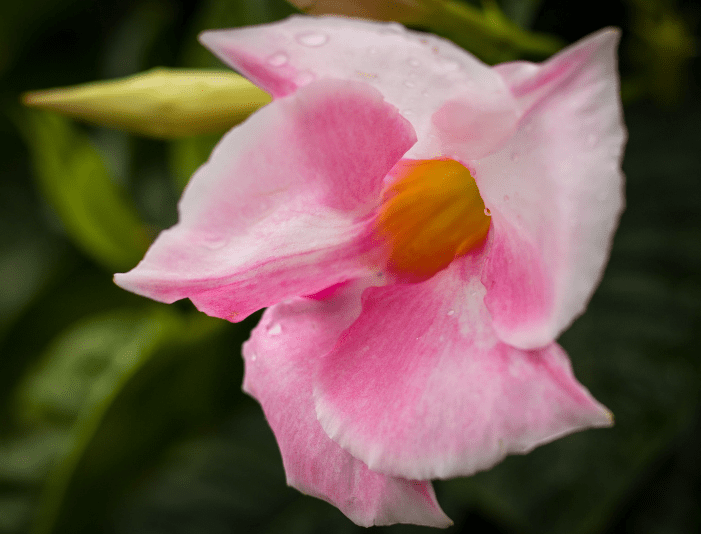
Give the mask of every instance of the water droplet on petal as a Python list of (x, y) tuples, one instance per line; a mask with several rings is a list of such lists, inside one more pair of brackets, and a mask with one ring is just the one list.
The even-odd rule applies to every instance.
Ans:
[(420, 64), (420, 63), (417, 59), (413, 58), (409, 58), (408, 62), (410, 66), (414, 67), (418, 67)]
[(218, 250), (222, 248), (226, 245), (228, 241), (225, 237), (217, 235), (208, 235), (203, 238), (202, 243), (205, 247), (214, 250)]
[(487, 216), (491, 216), (491, 212), (489, 208), (485, 208), (484, 210), (484, 214)]
[(405, 109), (401, 111), (401, 113), (402, 115), (407, 116), (413, 115), (413, 110), (411, 109)]
[(586, 142), (589, 147), (593, 147), (597, 144), (598, 140), (598, 137), (594, 134), (589, 134), (586, 139)]
[(252, 354), (250, 359), (251, 359), (252, 362), (255, 362), (257, 358), (256, 354)]
[(379, 52), (378, 51), (375, 47), (369, 49), (369, 54), (371, 55), (375, 55)]
[(444, 68), (449, 71), (453, 71), (458, 70), (460, 66), (460, 62), (451, 59), (447, 59), (443, 64)]
[(280, 324), (278, 323), (273, 323), (275, 324), (267, 326), (267, 331), (268, 335), (272, 336), (276, 336), (280, 334), (282, 332), (282, 328)]
[(403, 82), (406, 87), (410, 88), (415, 86), (414, 82), (407, 80)]
[(315, 77), (313, 73), (306, 71), (301, 71), (295, 78), (295, 83), (299, 86), (304, 86), (314, 81)]
[(318, 47), (324, 45), (328, 41), (328, 37), (326, 34), (318, 32), (306, 32), (297, 35), (296, 39), (300, 44), (311, 47)]
[(288, 63), (289, 58), (286, 53), (281, 52), (278, 53), (274, 54), (268, 58), (268, 63), (275, 67), (280, 67)]
[(392, 25), (388, 25), (387, 27), (378, 32), (382, 35), (397, 35), (401, 33), (401, 30), (396, 27), (397, 26)]
[(450, 316), (454, 315), (455, 311), (451, 309), (447, 313), (448, 316)]

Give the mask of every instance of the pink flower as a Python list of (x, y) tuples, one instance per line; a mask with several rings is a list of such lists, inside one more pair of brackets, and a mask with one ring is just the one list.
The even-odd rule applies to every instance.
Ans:
[(187, 297), (208, 314), (238, 322), (262, 307), (269, 307), (243, 349), (246, 368), (244, 389), (260, 402), (279, 443), (289, 485), (331, 502), (359, 525), (405, 522), (436, 526), (451, 524), (436, 502), (430, 479), (470, 475), (494, 465), (510, 453), (525, 453), (540, 444), (584, 428), (611, 425), (612, 415), (575, 380), (566, 354), (554, 340), (584, 309), (602, 274), (623, 202), (620, 160), (625, 139), (615, 59), (618, 31), (606, 28), (542, 63), (514, 62), (490, 68), (446, 40), (405, 30), (399, 25), (335, 18), (293, 17), (277, 24), (204, 33), (201, 38), (217, 55), (273, 95), (274, 101), (227, 134), (193, 177), (179, 203), (180, 223), (161, 233), (137, 268), (114, 278), (124, 288), (166, 303)]

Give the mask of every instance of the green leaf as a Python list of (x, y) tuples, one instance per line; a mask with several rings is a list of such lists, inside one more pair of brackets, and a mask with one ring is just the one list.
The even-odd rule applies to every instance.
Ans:
[(84, 252), (110, 270), (125, 270), (134, 266), (142, 257), (150, 241), (147, 230), (140, 220), (135, 209), (118, 186), (112, 179), (99, 152), (69, 121), (53, 113), (35, 112), (25, 114), (20, 126), (33, 155), (36, 179), (41, 191), (60, 219), (67, 233)]
[[(56, 339), (18, 388), (15, 405), (16, 431), (12, 437), (3, 439), (0, 449), (0, 486), (14, 489), (0, 497), (0, 516), (13, 509), (35, 510), (32, 533), (81, 532), (84, 524), (104, 519), (102, 515), (114, 493), (134, 476), (135, 468), (173, 437), (174, 431), (203, 424), (220, 412), (224, 393), (238, 388), (240, 381), (235, 372), (225, 372), (230, 366), (229, 354), (213, 341), (228, 323), (197, 314), (188, 319), (179, 314), (176, 309), (158, 305), (147, 311), (126, 310), (104, 313), (79, 322)], [(31, 514), (15, 512), (15, 531), (31, 518)], [(91, 514), (84, 513), (86, 503), (90, 504)], [(37, 486), (44, 486), (38, 496)]]
[(195, 15), (191, 33), (184, 39), (183, 60), (183, 65), (190, 67), (202, 67), (206, 68), (221, 67), (221, 62), (207, 49), (197, 41), (197, 35), (204, 30), (222, 28), (230, 28), (258, 24), (269, 23), (299, 12), (283, 0), (209, 0), (198, 4), (199, 12)]
[(221, 134), (209, 134), (179, 139), (170, 142), (169, 147), (169, 167), (178, 191), (182, 191), (195, 171), (208, 159), (214, 147), (221, 138)]

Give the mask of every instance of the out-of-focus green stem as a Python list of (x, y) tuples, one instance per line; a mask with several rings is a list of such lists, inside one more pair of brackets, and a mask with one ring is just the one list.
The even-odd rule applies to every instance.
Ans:
[(454, 0), (421, 0), (426, 10), (421, 24), (430, 30), (444, 35), (487, 62), (492, 63), (515, 59), (524, 56), (535, 59), (549, 57), (567, 44), (557, 36), (525, 30), (506, 18), (494, 0), (484, 0), (482, 9)]

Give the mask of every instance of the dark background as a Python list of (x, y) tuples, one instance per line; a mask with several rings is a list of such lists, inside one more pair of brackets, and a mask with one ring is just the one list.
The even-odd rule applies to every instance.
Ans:
[[(216, 135), (168, 143), (29, 113), (18, 105), (21, 92), (123, 76), (161, 65), (198, 67), (219, 65), (195, 40), (201, 29), (270, 22), (295, 11), (281, 0), (137, 1), (99, 0), (25, 0), (0, 7), (0, 431), (0, 533), (111, 533), (348, 532), (360, 530), (331, 506), (285, 487), (284, 473), (274, 439), (257, 404), (241, 392), (242, 363), (238, 349), (259, 316), (236, 325), (198, 315), (188, 302), (163, 307), (113, 286), (111, 273), (132, 267), (157, 231), (176, 222), (175, 204), (187, 175), (206, 157)], [(502, 1), (503, 9), (523, 25), (573, 41), (606, 25), (624, 28), (621, 55), (626, 119), (630, 137), (623, 166), (627, 176), (627, 204), (605, 277), (588, 310), (560, 340), (571, 356), (577, 377), (617, 416), (615, 428), (582, 432), (507, 461), (471, 478), (436, 483), (439, 500), (456, 524), (449, 532), (532, 533), (701, 533), (701, 313), (701, 114), (698, 49), (683, 53), (685, 39), (698, 40), (699, 5), (688, 1)], [(115, 216), (96, 217), (92, 203), (104, 203)], [(117, 252), (102, 251), (93, 243), (113, 239)], [(84, 207), (88, 217), (76, 223), (66, 213)], [(421, 527), (394, 526), (395, 533), (427, 531)]]

